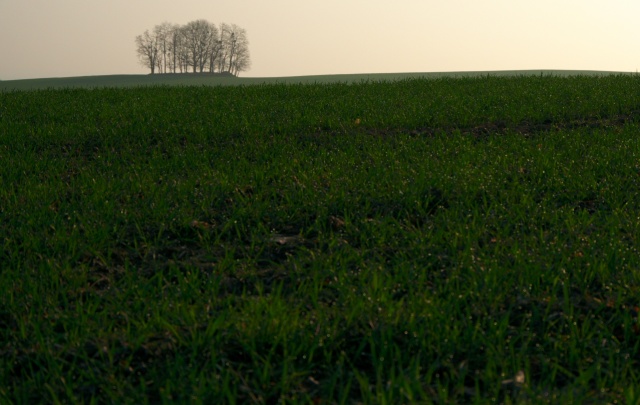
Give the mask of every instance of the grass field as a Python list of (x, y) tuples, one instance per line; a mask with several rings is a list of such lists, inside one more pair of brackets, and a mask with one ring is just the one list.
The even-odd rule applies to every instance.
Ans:
[(336, 83), (79, 89), (0, 91), (0, 403), (381, 403), (636, 403), (640, 398), (639, 256), (640, 208), (640, 77), (635, 75), (529, 76), (517, 75)]
[(0, 91), (50, 89), (91, 88), (122, 88), (160, 86), (225, 86), (279, 84), (314, 84), (359, 83), (373, 81), (392, 81), (421, 78), (452, 78), (494, 76), (492, 77), (513, 76), (551, 75), (558, 77), (584, 75), (594, 76), (617, 75), (632, 75), (633, 73), (598, 71), (552, 70), (512, 70), (508, 71), (492, 71), (433, 73), (403, 73), (325, 75), (282, 77), (242, 77), (212, 76), (207, 74), (127, 75), (115, 75), (32, 79), (0, 81)]

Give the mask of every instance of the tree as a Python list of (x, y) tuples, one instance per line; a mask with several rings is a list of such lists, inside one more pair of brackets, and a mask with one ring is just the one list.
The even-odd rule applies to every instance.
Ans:
[(181, 26), (176, 26), (174, 33), (174, 62), (176, 65), (175, 69), (179, 69), (180, 73), (184, 73), (188, 71), (188, 50), (186, 44), (183, 27)]
[(249, 41), (248, 41), (245, 29), (232, 25), (235, 35), (235, 43), (233, 55), (233, 59), (230, 62), (230, 72), (237, 76), (241, 71), (245, 71), (249, 69), (251, 65), (249, 50)]
[(192, 67), (194, 73), (204, 71), (204, 67), (209, 59), (208, 56), (213, 43), (217, 40), (217, 28), (205, 20), (198, 20), (187, 23), (182, 29), (185, 41), (185, 45), (188, 50), (189, 67)]
[(219, 72), (228, 72), (236, 75), (241, 71), (247, 70), (250, 66), (248, 46), (248, 42), (245, 30), (234, 24), (229, 25), (223, 23), (220, 28), (223, 51), (219, 63)]
[(151, 74), (154, 74), (158, 61), (159, 50), (156, 37), (147, 30), (142, 35), (138, 35), (135, 40), (137, 49), (137, 54), (141, 64), (145, 66), (151, 70)]
[(248, 47), (239, 47), (236, 54), (232, 67), (231, 73), (237, 77), (240, 72), (249, 70), (251, 66), (250, 56), (249, 54)]
[(163, 73), (186, 73), (190, 71), (194, 73), (202, 73), (206, 71), (223, 73), (227, 72), (235, 75), (250, 68), (250, 61), (246, 31), (236, 25), (221, 24), (219, 28), (205, 20), (201, 19), (187, 23), (183, 26), (172, 24), (166, 22), (155, 26), (152, 33), (147, 30), (144, 34), (136, 37), (137, 53), (142, 64), (150, 69), (153, 75), (156, 71)]
[(219, 45), (220, 43), (218, 30), (216, 26), (212, 23), (208, 23), (209, 27), (208, 34), (206, 38), (205, 42), (202, 47), (203, 53), (200, 68), (200, 72), (203, 72), (205, 67), (208, 65), (210, 72), (214, 72), (210, 69), (214, 64), (216, 58), (219, 51)]
[(179, 52), (181, 48), (180, 43), (181, 38), (180, 33), (180, 25), (171, 24), (168, 35), (168, 43), (169, 47), (168, 58), (168, 65), (171, 73), (176, 73), (178, 69), (180, 57)]
[(153, 32), (157, 42), (159, 52), (157, 65), (160, 73), (167, 73), (167, 68), (171, 62), (171, 53), (174, 25), (167, 22), (155, 26)]
[(211, 49), (209, 55), (209, 67), (208, 65), (209, 72), (214, 73), (215, 71), (215, 67), (222, 53), (223, 49), (223, 44), (222, 40), (218, 39), (213, 41)]

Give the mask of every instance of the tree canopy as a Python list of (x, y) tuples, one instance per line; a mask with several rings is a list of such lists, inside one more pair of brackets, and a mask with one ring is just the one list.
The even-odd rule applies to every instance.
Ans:
[(250, 60), (246, 30), (234, 24), (227, 24), (223, 23), (218, 26), (200, 18), (183, 25), (172, 24), (167, 22), (155, 26), (151, 31), (147, 30), (135, 38), (137, 56), (141, 64), (150, 69), (151, 74), (160, 73), (224, 73), (237, 75), (242, 71), (248, 70), (250, 66)]

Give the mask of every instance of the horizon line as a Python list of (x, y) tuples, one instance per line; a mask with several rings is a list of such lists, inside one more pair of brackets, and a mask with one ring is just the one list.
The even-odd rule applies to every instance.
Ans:
[[(500, 73), (523, 72), (582, 72), (605, 73), (638, 73), (638, 71), (595, 70), (589, 69), (554, 69), (546, 68), (544, 69), (506, 69), (484, 70), (462, 70), (440, 71), (411, 71), (389, 72), (371, 72), (349, 73), (325, 73), (303, 74), (268, 76), (235, 76), (232, 78), (253, 79), (300, 78), (322, 76), (385, 75), (418, 75), (457, 74)], [(31, 80), (69, 79), (125, 76), (148, 77), (176, 76), (183, 77), (204, 75), (211, 75), (207, 72), (185, 72), (181, 73), (121, 73), (103, 74), (87, 75), (65, 76), (33, 77), (13, 79), (0, 79), (3, 82)]]

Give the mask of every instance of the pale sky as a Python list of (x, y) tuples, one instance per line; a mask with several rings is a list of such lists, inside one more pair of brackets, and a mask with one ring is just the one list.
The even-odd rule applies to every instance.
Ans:
[(291, 76), (325, 74), (425, 72), (536, 69), (557, 69), (635, 71), (640, 68), (640, 0), (241, 0), (0, 0), (0, 80), (29, 78), (148, 73), (136, 58), (134, 37), (164, 21), (180, 25), (196, 19), (235, 24), (247, 30), (252, 67), (241, 75), (247, 77)]

